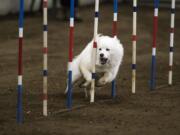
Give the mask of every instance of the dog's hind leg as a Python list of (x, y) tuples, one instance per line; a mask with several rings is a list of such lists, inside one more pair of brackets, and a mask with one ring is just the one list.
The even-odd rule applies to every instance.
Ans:
[(84, 81), (86, 82), (81, 85), (82, 87), (86, 87), (91, 83), (92, 77), (92, 73), (88, 70), (82, 66), (80, 66), (80, 69), (83, 76), (86, 81)]
[(80, 88), (87, 88), (91, 82), (87, 81), (84, 82), (79, 85)]
[(88, 94), (87, 90), (89, 83), (87, 84), (86, 80), (83, 80), (79, 85), (80, 88), (83, 88), (85, 94), (85, 98), (88, 98)]
[(85, 79), (79, 84), (79, 88), (87, 88), (87, 83)]
[(87, 88), (84, 88), (85, 96), (85, 98), (88, 98), (88, 95)]

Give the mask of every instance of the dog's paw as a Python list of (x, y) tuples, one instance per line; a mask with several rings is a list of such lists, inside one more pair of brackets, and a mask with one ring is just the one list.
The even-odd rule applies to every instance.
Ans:
[(101, 86), (106, 84), (107, 82), (108, 81), (104, 78), (102, 78), (98, 81), (98, 85), (100, 85)]

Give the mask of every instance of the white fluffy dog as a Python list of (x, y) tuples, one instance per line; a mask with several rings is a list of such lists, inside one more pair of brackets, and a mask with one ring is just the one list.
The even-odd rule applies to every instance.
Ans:
[[(96, 65), (96, 73), (103, 73), (103, 75), (98, 81), (98, 85), (104, 85), (107, 83), (109, 83), (115, 79), (119, 69), (120, 64), (121, 64), (124, 53), (124, 50), (122, 45), (119, 40), (115, 37), (114, 38), (107, 36), (98, 35), (97, 38), (97, 47)], [(84, 83), (80, 86), (85, 87), (86, 87), (91, 83), (92, 77), (92, 65), (93, 67), (92, 61), (93, 41), (91, 41), (79, 55), (73, 60), (72, 65), (72, 83), (73, 83), (82, 77), (85, 79), (85, 83)], [(67, 88), (66, 91), (67, 93)]]

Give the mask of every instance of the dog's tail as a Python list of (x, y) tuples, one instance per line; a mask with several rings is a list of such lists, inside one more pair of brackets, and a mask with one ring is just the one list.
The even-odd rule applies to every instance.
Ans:
[(64, 92), (64, 94), (67, 94), (68, 90), (68, 86), (67, 86)]

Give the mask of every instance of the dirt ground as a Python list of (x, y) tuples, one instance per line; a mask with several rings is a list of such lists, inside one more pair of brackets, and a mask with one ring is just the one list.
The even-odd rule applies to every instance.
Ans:
[[(42, 19), (40, 13), (33, 16), (26, 16), (24, 33), (25, 35), (23, 53), (24, 70), (23, 87), (23, 97), (24, 121), (20, 126), (16, 122), (17, 80), (17, 58), (18, 42), (17, 38), (18, 32), (18, 25), (17, 16), (4, 18), (0, 22), (0, 69), (1, 73), (0, 80), (0, 135), (30, 135), (34, 134), (45, 135), (55, 134), (62, 135), (153, 135), (180, 135), (180, 52), (180, 40), (177, 35), (180, 35), (180, 11), (176, 10), (175, 48), (174, 63), (174, 74), (173, 79), (174, 85), (171, 87), (167, 87), (169, 40), (170, 10), (164, 8), (160, 9), (159, 16), (159, 25), (157, 55), (157, 89), (153, 91), (149, 91), (149, 85), (151, 56), (153, 11), (153, 7), (140, 7), (138, 17), (138, 34), (137, 57), (137, 94), (131, 94), (131, 66), (132, 46), (131, 42), (132, 24), (132, 11), (130, 5), (119, 5), (120, 12), (118, 26), (118, 36), (123, 44), (125, 49), (125, 56), (117, 78), (117, 98), (112, 100), (110, 94), (111, 92), (110, 85), (97, 89), (94, 104), (89, 104), (89, 100), (84, 98), (84, 93), (78, 86), (74, 86), (73, 93), (73, 107), (84, 105), (85, 107), (67, 112), (57, 113), (66, 108), (66, 97), (63, 93), (65, 89), (66, 73), (66, 65), (68, 58), (68, 23), (61, 21), (52, 19), (52, 14), (50, 15), (49, 24), (49, 59), (48, 106), (49, 117), (42, 117), (42, 24)], [(83, 19), (83, 23), (75, 23), (75, 46), (74, 51), (76, 56), (92, 38), (93, 32), (93, 13), (94, 7), (85, 7), (79, 9)], [(101, 5), (100, 11), (99, 32), (104, 34), (111, 35), (112, 27), (112, 5)]]

